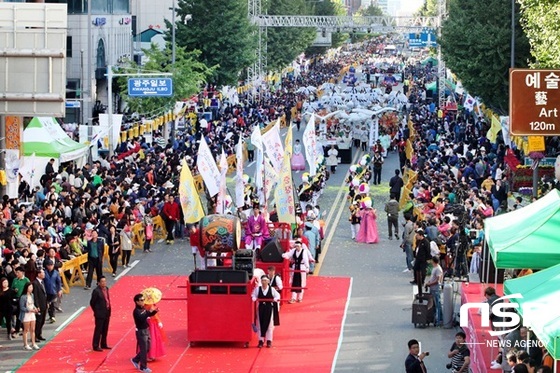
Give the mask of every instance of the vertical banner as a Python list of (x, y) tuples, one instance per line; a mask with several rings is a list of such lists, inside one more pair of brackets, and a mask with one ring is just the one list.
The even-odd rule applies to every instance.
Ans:
[(295, 205), (294, 194), (291, 170), (292, 140), (292, 127), (290, 124), (285, 141), (285, 148), (284, 157), (278, 180), (278, 185), (274, 193), (278, 216), (280, 222), (286, 222), (291, 223), (296, 221), (295, 212)]
[(275, 171), (279, 173), (283, 161), (284, 151), (281, 140), (280, 135), (280, 119), (278, 119), (272, 128), (263, 135), (262, 136), (262, 141), (266, 150), (266, 154), (273, 166)]
[(269, 201), (270, 194), (274, 187), (278, 179), (278, 174), (274, 168), (269, 158), (265, 156), (264, 161), (264, 171), (265, 175), (264, 179), (264, 183), (265, 201)]
[(509, 116), (500, 116), (500, 122), (502, 133), (503, 138), (505, 145), (510, 146), (512, 141), (510, 131)]
[(180, 201), (184, 217), (184, 222), (187, 224), (193, 224), (201, 220), (204, 215), (204, 211), (196, 188), (195, 187), (193, 177), (187, 163), (183, 159), (179, 185), (179, 193)]
[[(120, 135), (121, 131), (121, 127), (123, 115), (121, 114), (113, 114), (112, 119), (112, 128), (109, 128), (109, 119), (108, 114), (99, 114), (99, 126), (103, 127), (107, 127), (107, 139), (103, 142), (108, 144), (113, 147), (113, 151), (123, 138)], [(109, 144), (109, 131), (112, 131), (112, 137), (114, 144)]]
[(227, 188), (226, 181), (226, 176), (228, 169), (228, 165), (227, 158), (222, 147), (222, 151), (220, 156), (219, 165), (220, 172), (219, 189), (217, 201), (217, 205), (216, 210), (218, 214), (225, 214), (226, 208), (225, 203), (226, 205), (226, 192)]
[(5, 139), (6, 149), (18, 150), (22, 149), (21, 144), (21, 140), (23, 124), (23, 120), (21, 116), (6, 116), (5, 119), (6, 128), (5, 129)]
[(244, 194), (243, 171), (243, 143), (242, 136), (240, 136), (239, 141), (236, 148), (236, 185), (235, 189), (236, 197), (235, 201), (237, 208), (242, 208), (244, 205)]
[(309, 174), (312, 178), (316, 174), (317, 152), (316, 148), (317, 144), (316, 134), (315, 127), (315, 114), (313, 113), (310, 118), (308, 122), (305, 130), (303, 134), (303, 143), (305, 148), (306, 158), (310, 168)]
[(220, 173), (217, 166), (212, 154), (208, 146), (204, 137), (202, 135), (200, 142), (198, 153), (197, 162), (197, 166), (200, 173), (205, 183), (211, 197), (215, 196), (219, 191), (219, 187)]
[(256, 154), (255, 177), (255, 185), (259, 191), (263, 186), (263, 175), (262, 177), (263, 169), (263, 145), (261, 132), (260, 127), (258, 124), (254, 128), (251, 137), (251, 142), (256, 148)]

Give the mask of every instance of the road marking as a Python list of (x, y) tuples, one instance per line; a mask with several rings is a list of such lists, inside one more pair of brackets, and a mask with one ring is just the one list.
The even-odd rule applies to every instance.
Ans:
[[(322, 252), (320, 258), (320, 262), (315, 266), (314, 275), (319, 275), (322, 264), (327, 253), (332, 239), (335, 231), (334, 227), (339, 223), (342, 213), (345, 208), (344, 203), (340, 204), (340, 200), (346, 192), (345, 183), (344, 178), (343, 180), (340, 189), (329, 213), (325, 222), (325, 226), (328, 228), (329, 233), (326, 239), (322, 248)], [(331, 220), (336, 210), (335, 206), (339, 205), (338, 212), (336, 216), (335, 221), (331, 225)], [(358, 150), (355, 155), (352, 164), (355, 164), (361, 151)]]
[(331, 368), (331, 373), (333, 373), (335, 370), (336, 365), (338, 356), (342, 345), (343, 340), (344, 328), (348, 310), (350, 302), (352, 291), (353, 279), (351, 276), (350, 280), (350, 284), (348, 292), (347, 299), (343, 316), (341, 324), (341, 328), (340, 332), (336, 351), (334, 356), (333, 361)]
[(139, 260), (135, 260), (129, 267), (125, 269), (117, 276), (116, 276), (114, 280), (116, 281), (126, 274), (127, 273), (139, 263)]
[(245, 166), (248, 167), (252, 166), (255, 162), (256, 161), (254, 161), (250, 162), (250, 163)]
[(62, 330), (65, 326), (74, 320), (74, 319), (87, 307), (83, 306), (76, 311), (66, 320), (57, 328), (55, 330), (57, 333)]

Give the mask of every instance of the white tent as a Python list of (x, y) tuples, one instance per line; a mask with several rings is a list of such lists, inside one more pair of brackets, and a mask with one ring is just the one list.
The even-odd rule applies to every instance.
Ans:
[(55, 118), (49, 117), (34, 117), (25, 129), (23, 133), (23, 167), (19, 170), (22, 176), (32, 187), (39, 185), (39, 181), (45, 170), (45, 167), (51, 158), (55, 158), (55, 171), (60, 163), (72, 161), (77, 161), (80, 165), (84, 162), (89, 148), (87, 145), (81, 144), (71, 139), (64, 131)]

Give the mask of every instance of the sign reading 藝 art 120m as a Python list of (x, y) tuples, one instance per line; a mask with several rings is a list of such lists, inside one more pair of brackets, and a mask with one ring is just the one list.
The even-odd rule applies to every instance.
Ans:
[(510, 125), (512, 135), (533, 136), (553, 136), (560, 135), (560, 70), (536, 69), (510, 69), (509, 82), (509, 88), (510, 98), (509, 103)]

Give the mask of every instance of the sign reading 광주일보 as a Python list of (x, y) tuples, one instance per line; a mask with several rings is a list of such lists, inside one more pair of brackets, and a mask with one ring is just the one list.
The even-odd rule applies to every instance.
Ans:
[(128, 95), (132, 97), (168, 97), (173, 95), (173, 86), (171, 78), (128, 78)]
[(553, 136), (560, 135), (560, 115), (559, 111), (560, 105), (560, 70), (554, 70), (542, 69), (538, 70), (530, 69), (510, 69), (509, 89), (510, 96), (509, 105), (511, 134), (519, 136)]

